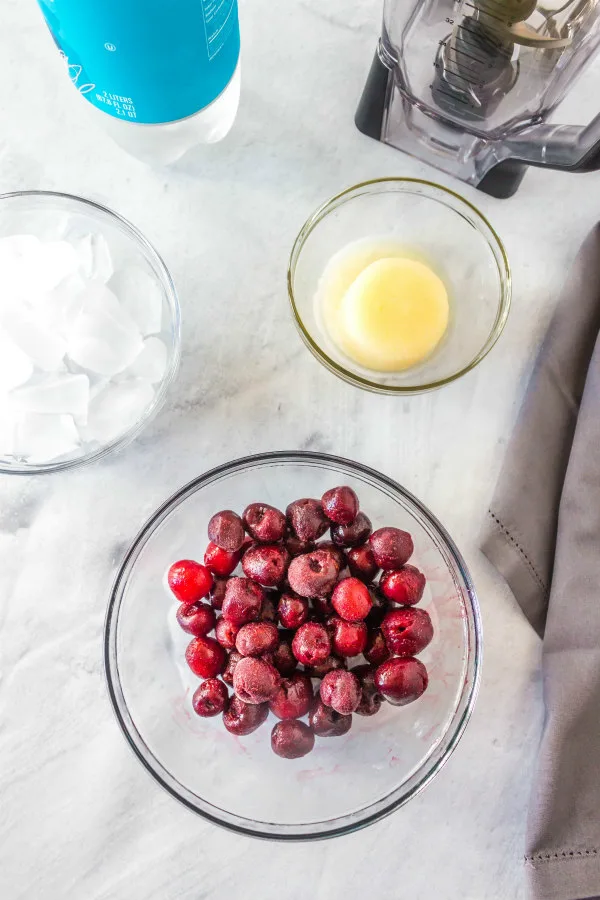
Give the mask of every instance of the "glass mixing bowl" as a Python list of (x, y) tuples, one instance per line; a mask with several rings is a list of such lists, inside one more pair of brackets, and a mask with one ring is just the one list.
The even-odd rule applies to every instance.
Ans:
[[(109, 452), (120, 449), (135, 439), (164, 403), (167, 390), (175, 377), (179, 366), (181, 338), (180, 308), (172, 278), (164, 262), (154, 247), (135, 226), (115, 212), (88, 199), (61, 193), (42, 191), (22, 191), (0, 195), (0, 238), (17, 234), (30, 234), (44, 240), (61, 240), (70, 234), (76, 236), (100, 235), (106, 240), (115, 270), (134, 267), (144, 273), (158, 289), (162, 298), (162, 330), (155, 335), (165, 344), (167, 357), (164, 372), (158, 383), (154, 384), (153, 396), (137, 416), (135, 420), (108, 441), (91, 441), (56, 459), (34, 463), (11, 455), (4, 455), (0, 446), (0, 473), (32, 474), (63, 470), (104, 457)], [(91, 375), (93, 389), (102, 389), (103, 378)]]
[[(303, 226), (293, 246), (288, 271), (288, 291), (295, 322), (306, 345), (316, 358), (332, 372), (347, 382), (374, 392), (403, 395), (428, 391), (449, 383), (471, 370), (486, 356), (501, 335), (509, 313), (511, 294), (510, 270), (502, 242), (486, 219), (470, 202), (443, 186), (417, 179), (387, 178), (361, 183), (340, 193), (317, 209)], [(440, 276), (449, 293), (450, 319), (446, 334), (432, 355), (419, 364), (401, 372), (378, 372), (362, 367), (343, 353), (328, 336), (316, 298), (320, 279), (330, 258), (351, 243), (379, 238), (400, 244), (408, 255), (424, 260)]]
[[(427, 509), (396, 482), (360, 464), (323, 454), (279, 452), (248, 457), (216, 468), (185, 486), (154, 513), (133, 542), (118, 573), (110, 599), (105, 627), (105, 665), (110, 697), (122, 731), (142, 764), (167, 791), (195, 812), (220, 825), (244, 834), (282, 840), (311, 840), (343, 834), (376, 821), (413, 798), (435, 776), (455, 748), (465, 728), (475, 701), (481, 662), (481, 630), (477, 596), (463, 560), (448, 534)], [(199, 719), (192, 710), (191, 695), (198, 681), (186, 666), (183, 653), (190, 638), (175, 624), (176, 605), (162, 583), (169, 564), (181, 558), (203, 559), (208, 521), (213, 513), (225, 507), (242, 511), (250, 502), (263, 501), (284, 509), (291, 500), (307, 496), (320, 497), (327, 488), (341, 484), (353, 486), (375, 529), (390, 524), (410, 531), (415, 542), (414, 562), (427, 574), (428, 582), (422, 605), (432, 616), (436, 636), (421, 656), (429, 671), (429, 688), (421, 699), (403, 708), (386, 704), (370, 719), (355, 715), (352, 728), (344, 737), (317, 738), (314, 751), (304, 758), (286, 761), (272, 754), (269, 737), (273, 716), (253, 734), (239, 739), (226, 732), (220, 718)]]

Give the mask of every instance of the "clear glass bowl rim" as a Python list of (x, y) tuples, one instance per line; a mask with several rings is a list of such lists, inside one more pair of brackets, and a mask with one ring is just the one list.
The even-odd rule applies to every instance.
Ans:
[[(295, 239), (290, 255), (287, 273), (288, 296), (295, 324), (304, 343), (315, 357), (330, 371), (348, 383), (375, 393), (398, 395), (407, 395), (425, 393), (451, 383), (469, 372), (479, 364), (493, 348), (503, 332), (511, 307), (511, 275), (507, 255), (502, 241), (487, 219), (476, 206), (454, 191), (440, 184), (423, 179), (391, 176), (364, 181), (351, 186), (322, 203), (308, 218)], [(463, 205), (473, 214), (480, 225), (479, 232), (487, 240), (496, 261), (500, 285), (500, 293), (494, 325), (484, 345), (473, 359), (465, 366), (445, 378), (417, 385), (386, 385), (358, 375), (333, 360), (313, 338), (303, 322), (294, 292), (294, 280), (296, 268), (306, 241), (321, 221), (340, 206), (366, 193), (384, 193), (379, 187), (419, 185), (427, 190), (421, 195), (444, 203), (444, 195)], [(458, 215), (462, 215), (449, 201), (444, 204)]]
[(165, 374), (155, 395), (154, 401), (148, 412), (125, 433), (115, 440), (89, 453), (75, 459), (32, 465), (22, 464), (8, 465), (0, 463), (0, 474), (23, 475), (43, 474), (62, 471), (89, 464), (125, 447), (136, 438), (162, 407), (168, 390), (174, 379), (179, 368), (181, 352), (181, 313), (175, 286), (167, 266), (154, 246), (135, 225), (115, 211), (90, 199), (80, 196), (62, 192), (38, 190), (24, 190), (20, 191), (0, 193), (0, 202), (17, 198), (48, 198), (71, 202), (94, 210), (90, 215), (98, 214), (110, 220), (136, 243), (144, 256), (151, 259), (160, 277), (170, 311), (171, 321), (170, 325), (173, 336), (173, 345)]
[[(413, 495), (392, 479), (363, 464), (332, 455), (309, 451), (275, 451), (246, 456), (218, 466), (187, 483), (162, 504), (143, 526), (127, 550), (112, 587), (104, 627), (104, 665), (107, 688), (115, 716), (127, 742), (146, 770), (169, 794), (189, 809), (211, 822), (239, 834), (278, 841), (311, 841), (348, 834), (380, 820), (405, 804), (424, 789), (452, 755), (469, 721), (479, 689), (483, 648), (480, 608), (474, 586), (462, 555), (445, 529), (430, 511)], [(467, 676), (451, 723), (435, 751), (430, 754), (421, 768), (402, 786), (393, 790), (377, 808), (365, 807), (357, 820), (352, 812), (337, 819), (304, 825), (287, 825), (259, 822), (230, 813), (202, 800), (182, 785), (155, 759), (136, 727), (128, 710), (120, 683), (118, 668), (117, 645), (119, 612), (130, 573), (143, 546), (170, 512), (203, 486), (230, 474), (260, 466), (280, 463), (299, 464), (312, 462), (342, 469), (375, 482), (378, 487), (387, 488), (416, 510), (433, 530), (459, 572), (466, 589), (468, 634), (467, 663)]]

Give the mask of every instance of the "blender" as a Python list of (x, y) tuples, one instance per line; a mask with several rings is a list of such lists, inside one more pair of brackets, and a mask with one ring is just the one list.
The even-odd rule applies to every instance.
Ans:
[(421, 159), (494, 196), (504, 198), (515, 194), (528, 165), (578, 172), (600, 169), (600, 114), (588, 126), (550, 125), (547, 119), (597, 51), (600, 40), (600, 0), (447, 0), (385, 0), (382, 34), (355, 118), (360, 131)]

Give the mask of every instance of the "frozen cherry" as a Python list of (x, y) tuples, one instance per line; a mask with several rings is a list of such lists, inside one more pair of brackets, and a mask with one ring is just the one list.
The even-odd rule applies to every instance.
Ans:
[(226, 664), (226, 653), (223, 647), (215, 640), (205, 636), (195, 638), (189, 643), (185, 653), (187, 663), (196, 676), (203, 678), (210, 678), (220, 674)]
[(216, 638), (220, 645), (226, 649), (230, 650), (235, 647), (237, 635), (241, 626), (224, 617), (220, 617), (216, 622), (215, 631)]
[(359, 509), (359, 501), (357, 496), (353, 489), (347, 486), (342, 486), (331, 489), (325, 492), (321, 500), (323, 510), (328, 519), (336, 524), (345, 525), (350, 525), (355, 519)]
[(227, 582), (226, 578), (222, 577), (215, 577), (214, 582), (208, 597), (213, 608), (220, 611), (222, 608)]
[(361, 689), (358, 677), (347, 670), (336, 670), (326, 674), (320, 684), (320, 696), (323, 703), (342, 715), (350, 715), (358, 707), (361, 697)]
[(239, 552), (242, 559), (248, 550), (255, 546), (256, 546), (256, 542), (252, 538), (246, 537)]
[(346, 566), (346, 560), (343, 551), (331, 541), (322, 541), (316, 545), (315, 549), (322, 551), (326, 551), (332, 554), (340, 571)]
[(368, 540), (376, 562), (380, 568), (387, 570), (398, 569), (405, 565), (412, 554), (414, 547), (412, 537), (408, 532), (392, 527), (384, 527), (374, 532)]
[(243, 556), (242, 567), (246, 576), (264, 587), (277, 587), (282, 583), (285, 577), (290, 560), (287, 550), (281, 545), (258, 545), (249, 549)]
[(339, 571), (337, 563), (332, 552), (316, 550), (310, 553), (294, 558), (291, 563), (288, 570), (288, 580), (292, 589), (301, 596), (308, 597), (325, 596), (331, 591), (337, 579)]
[(376, 563), (372, 552), (368, 544), (363, 545), (349, 549), (346, 553), (347, 562), (352, 576), (360, 579), (365, 582), (369, 583), (373, 581), (379, 569)]
[(195, 712), (202, 717), (212, 717), (223, 712), (227, 705), (229, 699), (229, 695), (225, 684), (217, 678), (208, 678), (200, 684), (193, 694), (192, 703)]
[(284, 541), (285, 546), (292, 558), (308, 553), (315, 549), (315, 545), (313, 541), (301, 541), (294, 533), (287, 535)]
[(330, 707), (324, 704), (319, 699), (314, 705), (309, 716), (309, 724), (313, 732), (319, 737), (341, 736), (345, 734), (350, 730), (352, 723), (352, 715), (342, 715)]
[(233, 573), (240, 561), (241, 557), (240, 551), (228, 551), (223, 549), (211, 541), (208, 545), (204, 555), (204, 563), (210, 570), (216, 576), (226, 577)]
[(271, 623), (262, 621), (249, 623), (242, 626), (237, 634), (235, 641), (235, 649), (244, 656), (258, 656), (275, 650), (279, 642), (279, 633), (277, 627)]
[(382, 696), (377, 691), (373, 694), (367, 694), (363, 691), (359, 704), (355, 712), (359, 715), (366, 717), (372, 716), (376, 714), (380, 711), (383, 700)]
[(276, 693), (281, 682), (281, 676), (274, 666), (264, 660), (248, 657), (244, 657), (236, 664), (233, 679), (233, 685), (236, 696), (247, 703), (256, 704), (270, 700)]
[(331, 653), (331, 642), (329, 634), (323, 625), (315, 622), (307, 622), (297, 630), (292, 642), (292, 650), (297, 660), (304, 665), (311, 666), (326, 659)]
[(391, 655), (390, 651), (386, 643), (383, 633), (379, 627), (369, 633), (366, 647), (364, 651), (364, 656), (372, 665), (377, 666), (386, 661)]
[(228, 656), (225, 668), (222, 673), (221, 677), (225, 683), (231, 686), (233, 685), (233, 677), (236, 665), (243, 657), (236, 651), (231, 651)]
[(167, 578), (171, 591), (180, 602), (188, 604), (197, 602), (205, 597), (211, 589), (213, 582), (213, 576), (206, 567), (192, 560), (180, 560), (170, 567)]
[(271, 735), (271, 747), (275, 754), (286, 759), (295, 759), (303, 757), (313, 750), (315, 740), (314, 735), (310, 728), (303, 722), (291, 719), (287, 719), (276, 724), (273, 728)]
[(260, 614), (263, 601), (265, 597), (265, 592), (258, 584), (246, 578), (232, 577), (227, 582), (222, 610), (224, 616), (233, 622), (240, 625), (258, 618)]
[(375, 669), (367, 665), (361, 665), (353, 667), (350, 671), (359, 679), (361, 689), (361, 698), (356, 713), (363, 716), (370, 716), (374, 715), (379, 711), (382, 702), (382, 698), (378, 691), (375, 681)]
[(390, 608), (388, 600), (381, 594), (377, 588), (371, 585), (370, 594), (373, 605), (366, 619), (367, 626), (371, 630), (379, 628), (383, 619)]
[(247, 704), (235, 696), (231, 700), (227, 709), (223, 715), (223, 723), (226, 729), (231, 733), (238, 736), (248, 735), (257, 729), (268, 718), (269, 708), (267, 703), (257, 704)]
[(379, 585), (384, 596), (395, 603), (406, 606), (417, 604), (422, 598), (426, 582), (425, 576), (415, 567), (410, 565), (405, 565), (402, 569), (386, 571), (382, 574)]
[(342, 657), (352, 657), (357, 656), (363, 652), (366, 646), (368, 633), (367, 627), (364, 622), (351, 622), (345, 621), (334, 615), (328, 622), (327, 625), (331, 635), (334, 653)]
[(313, 703), (314, 697), (312, 685), (310, 678), (303, 674), (297, 673), (290, 677), (282, 679), (279, 689), (269, 702), (271, 711), (280, 719), (291, 719), (300, 718), (307, 714)]
[(402, 607), (388, 612), (383, 620), (381, 628), (387, 645), (391, 652), (399, 656), (413, 656), (421, 652), (431, 642), (433, 635), (433, 627), (428, 613), (423, 609), (412, 607)]
[(312, 678), (322, 678), (329, 672), (341, 669), (345, 669), (347, 665), (345, 660), (337, 656), (330, 654), (326, 659), (311, 666), (305, 667), (306, 673)]
[(363, 582), (356, 578), (350, 577), (338, 583), (335, 588), (331, 598), (334, 609), (340, 617), (348, 621), (360, 621), (366, 618), (373, 605), (369, 591)]
[(332, 540), (337, 546), (344, 547), (352, 547), (359, 546), (365, 543), (371, 532), (372, 525), (371, 522), (365, 514), (359, 511), (356, 517), (352, 523), (348, 525), (335, 525), (331, 527), (331, 536)]
[(260, 620), (276, 624), (277, 620), (277, 609), (272, 597), (267, 595), (262, 605), (260, 615)]
[(375, 682), (378, 692), (389, 702), (395, 705), (405, 705), (419, 698), (427, 688), (428, 682), (427, 670), (420, 660), (410, 657), (405, 658), (393, 658), (380, 665), (375, 671)]
[(236, 513), (231, 510), (224, 510), (213, 515), (209, 522), (208, 529), (208, 535), (210, 540), (219, 547), (224, 550), (232, 552), (239, 551), (243, 544), (245, 537), (245, 532), (242, 520)]
[(285, 628), (290, 629), (297, 629), (308, 620), (309, 612), (309, 604), (306, 598), (297, 596), (289, 592), (283, 594), (279, 600), (278, 609), (278, 616), (280, 624)]
[(281, 640), (278, 646), (272, 654), (272, 663), (282, 676), (290, 676), (296, 669), (298, 663), (293, 653), (290, 640)]
[(283, 539), (286, 529), (286, 518), (283, 512), (268, 504), (252, 503), (244, 511), (242, 518), (247, 531), (255, 541), (268, 544), (277, 543)]
[(387, 607), (382, 608), (374, 606), (365, 620), (370, 633), (371, 632), (379, 629), (384, 618), (388, 611)]
[(216, 619), (214, 611), (212, 607), (203, 603), (182, 605), (177, 609), (176, 617), (181, 628), (188, 633), (197, 636), (202, 636), (207, 634), (214, 628)]
[(286, 512), (287, 519), (295, 534), (301, 541), (315, 541), (324, 534), (329, 526), (329, 522), (323, 511), (322, 505), (319, 500), (305, 498), (295, 501), (288, 506)]
[(311, 599), (312, 611), (310, 615), (311, 620), (324, 622), (333, 615), (335, 614), (329, 597), (316, 597)]

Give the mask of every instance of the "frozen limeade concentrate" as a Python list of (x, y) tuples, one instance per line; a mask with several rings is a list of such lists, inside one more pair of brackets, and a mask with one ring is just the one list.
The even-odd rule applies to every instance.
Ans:
[(239, 102), (239, 65), (240, 43), (237, 0), (67, 0), (38, 0), (51, 33), (66, 63), (69, 77), (79, 93), (94, 107), (103, 112), (105, 125), (118, 142), (135, 154), (150, 161), (169, 162), (179, 157), (195, 144), (213, 142), (222, 138), (232, 126)]
[(447, 329), (449, 316), (448, 293), (442, 280), (425, 262), (407, 255), (406, 247), (387, 239), (370, 239), (349, 244), (331, 258), (320, 280), (316, 297), (317, 313), (332, 341), (353, 361), (369, 369), (382, 372), (398, 372), (414, 366), (430, 356), (440, 342)]

